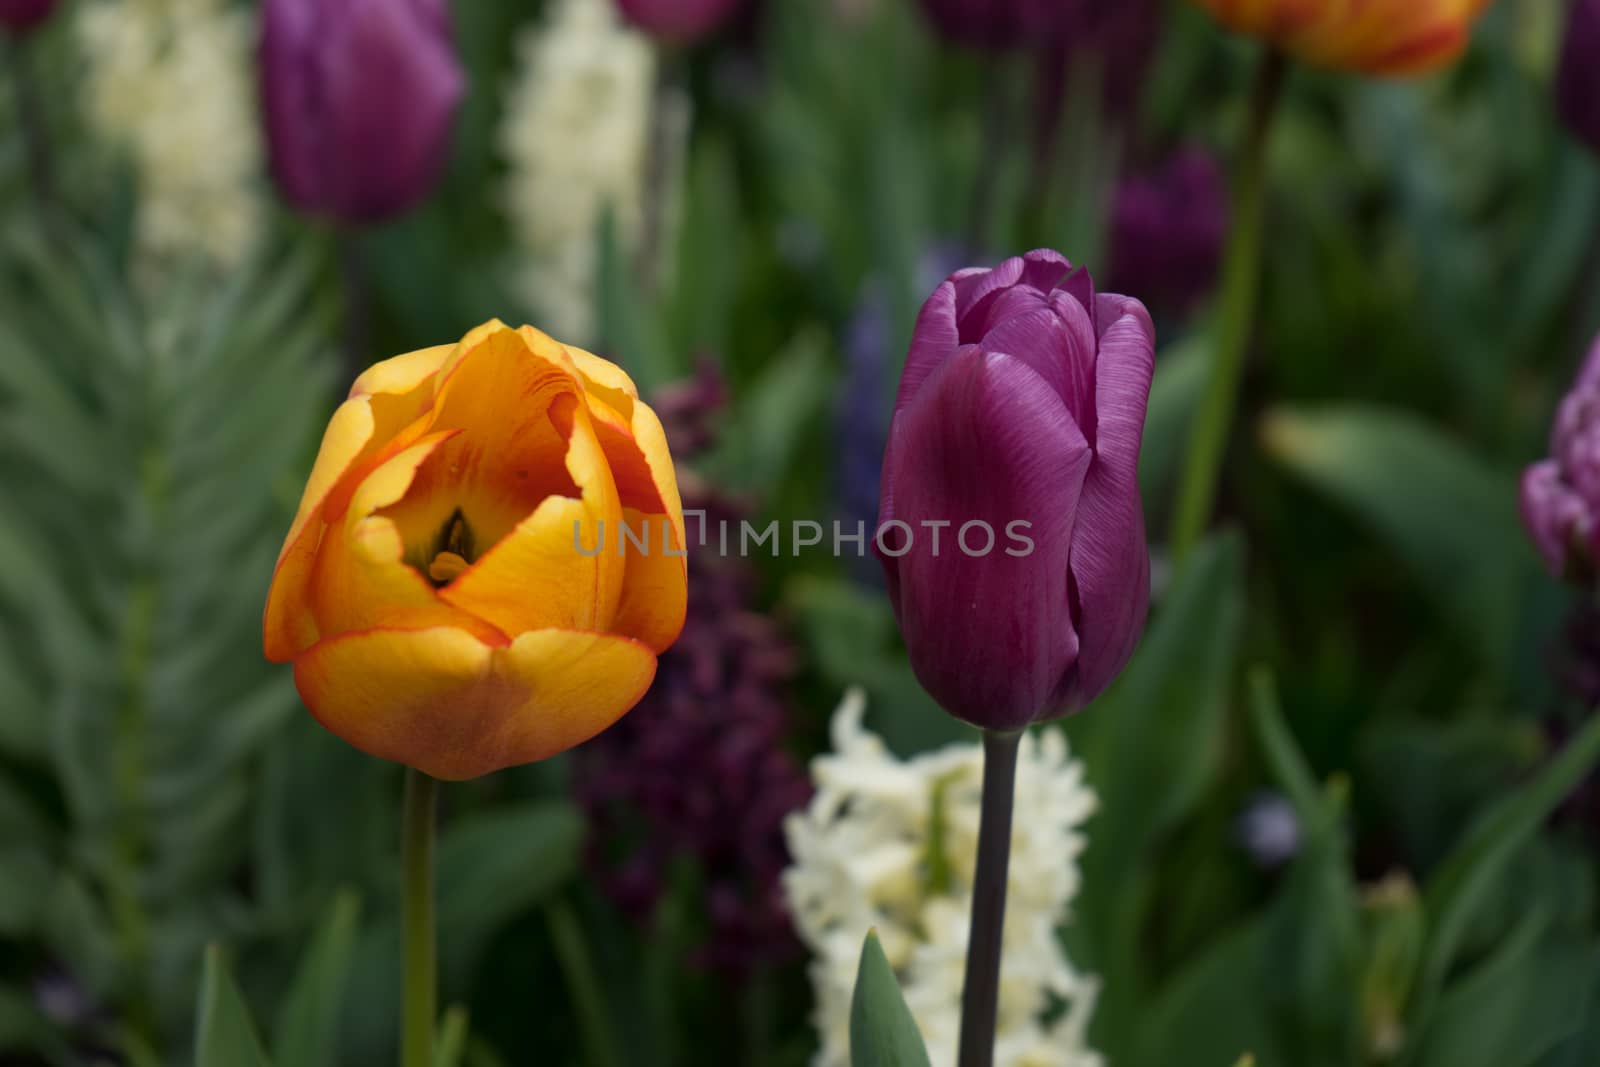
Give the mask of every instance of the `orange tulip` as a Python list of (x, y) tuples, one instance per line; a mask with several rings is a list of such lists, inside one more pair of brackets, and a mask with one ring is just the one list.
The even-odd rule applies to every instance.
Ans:
[(263, 622), (267, 658), (293, 662), (295, 682), (309, 710), (329, 730), (372, 755), (405, 763), (440, 779), (460, 780), (547, 757), (592, 737), (634, 706), (653, 681), (657, 655), (674, 642), (683, 624), (686, 602), (683, 514), (662, 424), (618, 366), (526, 327), (514, 331), (496, 320), (471, 331), (460, 343), (404, 354), (367, 369), (332, 418), (273, 576)]
[(1308, 64), (1378, 75), (1418, 75), (1442, 67), (1457, 58), (1466, 47), (1472, 24), (1492, 0), (1194, 0), (1230, 29), (1264, 38)]

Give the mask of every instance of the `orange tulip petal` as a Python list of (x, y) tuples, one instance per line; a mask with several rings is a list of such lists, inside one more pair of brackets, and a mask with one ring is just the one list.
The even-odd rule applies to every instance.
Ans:
[(659, 653), (670, 647), (680, 634), (685, 621), (687, 602), (687, 571), (684, 544), (671, 518), (662, 514), (648, 515), (627, 508), (623, 519), (634, 540), (623, 537), (616, 543), (604, 546), (607, 556), (619, 548), (624, 550), (626, 567), (620, 602), (610, 628), (612, 632), (634, 638)]
[(325, 727), (368, 754), (405, 763), (443, 780), (462, 780), (550, 757), (595, 735), (625, 713), (644, 695), (655, 673), (656, 658), (639, 643), (611, 635), (547, 629), (525, 633), (507, 648), (491, 648), (464, 631), (441, 628), (417, 631), (371, 630), (340, 635), (314, 646), (295, 661), (295, 682), (308, 708)]

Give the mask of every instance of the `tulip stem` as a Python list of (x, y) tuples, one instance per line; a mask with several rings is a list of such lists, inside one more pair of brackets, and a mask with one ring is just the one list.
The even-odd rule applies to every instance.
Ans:
[[(343, 378), (351, 384), (371, 363), (370, 351), (372, 307), (370, 282), (358, 231), (342, 226), (333, 235), (338, 260), (342, 303), (343, 355)], [(348, 386), (341, 382), (341, 391)]]
[(1287, 60), (1282, 53), (1270, 48), (1263, 56), (1256, 75), (1234, 181), (1231, 232), (1225, 260), (1221, 302), (1216, 319), (1209, 381), (1191, 430), (1169, 545), (1174, 564), (1181, 564), (1202, 535), (1213, 510), (1221, 468), (1234, 418), (1245, 353), (1255, 316), (1261, 274), (1260, 265), (1269, 134), (1287, 72)]
[(1003, 927), (1005, 914), (1015, 778), (1021, 732), (983, 731), (984, 761), (977, 859), (960, 1026), (958, 1067), (992, 1067), (996, 1030)]
[(402, 912), (403, 946), (402, 1067), (431, 1067), (434, 1053), (434, 1031), (437, 1012), (434, 862), (435, 813), (438, 788), (437, 781), (421, 771), (408, 767), (404, 797), (402, 839)]

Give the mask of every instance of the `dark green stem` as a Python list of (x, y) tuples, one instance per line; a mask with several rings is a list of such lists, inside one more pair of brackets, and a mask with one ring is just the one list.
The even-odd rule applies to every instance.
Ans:
[(403, 944), (402, 1067), (431, 1067), (434, 1053), (434, 1034), (437, 1006), (434, 864), (435, 814), (438, 782), (415, 768), (408, 768), (405, 788), (402, 837), (402, 916)]
[(992, 1067), (997, 1019), (1000, 968), (1010, 848), (1015, 776), (1021, 732), (985, 731), (982, 795), (977, 859), (961, 1016), (958, 1067)]
[(340, 384), (340, 394), (372, 363), (371, 344), (371, 290), (358, 230), (341, 226), (334, 235), (339, 265), (342, 302), (343, 349), (343, 380)]
[(41, 210), (48, 213), (55, 204), (55, 187), (53, 157), (48, 133), (30, 61), (26, 39), (13, 35), (7, 42), (15, 108), (23, 138), (33, 190)]
[(1227, 248), (1209, 380), (1191, 431), (1170, 540), (1173, 561), (1180, 564), (1196, 544), (1209, 521), (1214, 505), (1222, 463), (1232, 427), (1246, 350), (1255, 316), (1260, 280), (1260, 265), (1269, 134), (1287, 71), (1287, 61), (1281, 53), (1270, 49), (1262, 58), (1252, 92), (1248, 120), (1236, 168), (1230, 241)]

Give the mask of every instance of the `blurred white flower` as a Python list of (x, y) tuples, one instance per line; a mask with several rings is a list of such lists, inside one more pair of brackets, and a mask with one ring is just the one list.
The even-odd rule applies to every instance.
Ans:
[(141, 268), (148, 270), (182, 257), (198, 256), (224, 267), (236, 264), (252, 249), (262, 221), (260, 186), (261, 144), (254, 101), (251, 11), (219, 0), (95, 0), (79, 7), (76, 27), (86, 61), (83, 103), (87, 123), (97, 134), (128, 152), (138, 184), (136, 239)]
[(557, 0), (544, 25), (525, 31), (516, 44), (522, 66), (508, 94), (498, 142), (510, 168), (504, 205), (527, 258), (520, 273), (520, 290), (553, 335), (575, 344), (592, 344), (596, 318), (596, 275), (599, 264), (599, 225), (608, 207), (613, 213), (620, 246), (625, 253), (635, 248), (643, 222), (643, 198), (650, 155), (650, 120), (656, 68), (654, 51), (646, 37), (622, 24), (611, 0)]
[[(793, 859), (783, 884), (799, 935), (813, 953), (811, 972), (820, 1041), (816, 1067), (848, 1067), (849, 1008), (861, 943), (869, 928), (875, 927), (927, 1044), (933, 1067), (951, 1067), (955, 1060), (981, 797), (982, 751), (978, 743), (955, 745), (905, 761), (895, 757), (879, 737), (863, 729), (864, 698), (853, 689), (838, 708), (830, 729), (834, 750), (811, 764), (816, 793), (807, 810), (790, 815), (785, 828)], [(1079, 886), (1078, 857), (1086, 843), (1081, 827), (1097, 804), (1059, 729), (1023, 737), (1019, 760), (996, 1057), (998, 1067), (1100, 1067), (1102, 1058), (1088, 1047), (1086, 1032), (1099, 981), (1074, 969), (1057, 935)]]

